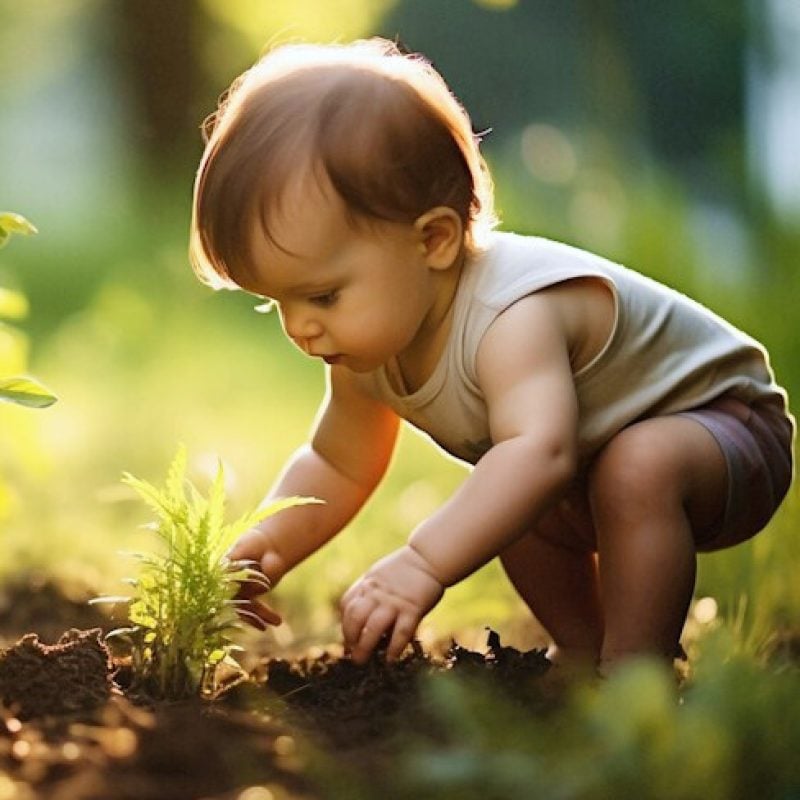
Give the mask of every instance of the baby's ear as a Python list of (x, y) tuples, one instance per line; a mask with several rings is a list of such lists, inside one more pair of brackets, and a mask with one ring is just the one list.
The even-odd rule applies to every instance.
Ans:
[(415, 221), (414, 226), (420, 237), (420, 250), (424, 255), (427, 265), (433, 269), (447, 269), (454, 264), (460, 254), (463, 243), (464, 234), (462, 221), (456, 211), (449, 207), (443, 206), (438, 206), (424, 213)]

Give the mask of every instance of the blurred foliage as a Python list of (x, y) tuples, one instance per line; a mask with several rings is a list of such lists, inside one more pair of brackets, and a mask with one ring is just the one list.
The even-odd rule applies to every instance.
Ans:
[[(27, 366), (27, 338), (17, 329), (2, 320), (7, 319), (20, 320), (28, 314), (28, 302), (23, 294), (0, 286), (0, 407), (4, 402), (32, 408), (42, 408), (52, 405), (57, 398), (38, 381), (26, 376), (12, 374), (24, 371)], [(36, 232), (36, 228), (22, 216), (8, 212), (0, 212), (0, 248), (5, 247), (13, 234), (28, 236)], [(4, 469), (0, 473), (0, 523), (9, 514), (14, 498), (13, 490), (4, 478)], [(2, 435), (4, 447), (0, 454), (0, 467), (3, 466), (4, 456), (13, 455), (21, 443), (19, 437), (10, 437), (4, 429)]]
[(800, 793), (800, 766), (795, 756), (800, 737), (800, 671), (762, 668), (732, 651), (730, 638), (720, 631), (710, 633), (693, 682), (679, 693), (673, 675), (660, 664), (644, 660), (629, 663), (603, 683), (575, 688), (565, 709), (538, 714), (514, 701), (514, 697), (484, 684), (437, 678), (428, 681), (426, 707), (440, 723), (420, 732), (415, 748), (410, 748), (393, 798), (433, 797), (458, 800), (480, 800), (535, 796), (563, 800), (600, 800), (622, 798), (693, 800), (699, 796), (724, 800), (747, 800), (753, 797), (786, 800)]

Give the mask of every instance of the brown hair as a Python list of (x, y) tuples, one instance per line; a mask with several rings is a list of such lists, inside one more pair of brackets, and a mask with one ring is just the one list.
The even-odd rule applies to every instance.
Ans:
[(395, 44), (380, 38), (343, 45), (287, 45), (274, 49), (235, 81), (205, 125), (206, 146), (195, 181), (192, 212), (190, 258), (199, 279), (215, 287), (236, 288), (238, 276), (247, 271), (251, 224), (259, 216), (265, 235), (272, 240), (268, 216), (277, 208), (289, 183), (305, 172), (326, 178), (343, 200), (353, 222), (372, 219), (411, 223), (433, 206), (449, 206), (461, 216), (467, 247), (475, 247), (495, 222), (491, 180), (467, 114), (429, 62), (417, 55), (403, 55)]

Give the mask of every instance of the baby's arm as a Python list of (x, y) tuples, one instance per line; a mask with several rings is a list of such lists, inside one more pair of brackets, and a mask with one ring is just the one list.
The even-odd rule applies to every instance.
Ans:
[(410, 639), (421, 618), (437, 602), (444, 587), (456, 583), (490, 560), (536, 523), (536, 519), (561, 493), (574, 475), (577, 461), (577, 403), (570, 364), (567, 325), (558, 304), (545, 291), (522, 299), (501, 315), (485, 334), (478, 353), (478, 376), (487, 401), (493, 445), (452, 498), (414, 530), (407, 545), (379, 562), (349, 590), (343, 601), (343, 631), (356, 661), (365, 661), (383, 631), (393, 631), (387, 655), (397, 657)]
[[(315, 424), (311, 442), (301, 448), (292, 456), (269, 493), (267, 500), (295, 495), (317, 497), (325, 503), (291, 508), (265, 520), (237, 540), (229, 555), (233, 558), (255, 560), (274, 586), (286, 573), (338, 533), (360, 509), (379, 482), (387, 468), (397, 436), (399, 421), (395, 414), (360, 391), (352, 374), (341, 368), (333, 367), (330, 373), (329, 388)], [(241, 596), (251, 601), (248, 609), (266, 623), (278, 624), (281, 617), (251, 595), (257, 589), (244, 586)]]

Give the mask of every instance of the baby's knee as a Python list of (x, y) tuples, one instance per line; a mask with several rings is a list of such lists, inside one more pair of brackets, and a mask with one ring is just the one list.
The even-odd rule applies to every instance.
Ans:
[(596, 458), (589, 471), (589, 494), (593, 507), (601, 505), (623, 506), (632, 511), (641, 502), (651, 507), (654, 498), (670, 496), (680, 490), (675, 474), (658, 444), (645, 430), (636, 430), (632, 428), (621, 432), (609, 442)]

